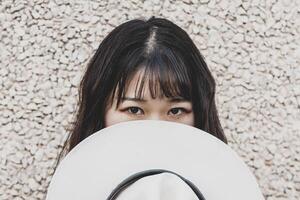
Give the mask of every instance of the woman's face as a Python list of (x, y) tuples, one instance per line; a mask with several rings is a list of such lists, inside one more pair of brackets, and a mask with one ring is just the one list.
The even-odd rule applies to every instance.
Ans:
[(135, 90), (138, 80), (140, 72), (137, 72), (134, 77), (130, 83), (126, 92), (124, 101), (120, 103), (119, 108), (116, 108), (116, 96), (111, 107), (106, 107), (105, 118), (105, 127), (110, 126), (117, 123), (122, 122), (134, 120), (160, 120), (171, 121), (181, 123), (188, 125), (194, 126), (194, 115), (191, 102), (181, 99), (172, 99), (164, 97), (165, 98), (157, 98), (153, 99), (151, 96), (147, 80), (144, 84), (144, 90), (142, 94), (143, 99), (138, 99), (134, 98)]

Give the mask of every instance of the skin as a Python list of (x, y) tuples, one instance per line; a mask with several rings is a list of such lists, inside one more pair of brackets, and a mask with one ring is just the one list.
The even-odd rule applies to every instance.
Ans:
[(105, 118), (105, 127), (121, 122), (135, 120), (160, 120), (171, 121), (181, 123), (192, 126), (194, 126), (194, 113), (192, 107), (192, 102), (181, 99), (178, 101), (169, 101), (172, 99), (164, 97), (162, 98), (152, 98), (148, 86), (148, 80), (145, 82), (144, 89), (142, 93), (142, 100), (136, 99), (134, 98), (135, 90), (139, 80), (140, 71), (137, 72), (127, 88), (125, 96), (127, 99), (120, 103), (119, 108), (116, 108), (116, 98), (114, 99), (111, 107), (106, 107)]

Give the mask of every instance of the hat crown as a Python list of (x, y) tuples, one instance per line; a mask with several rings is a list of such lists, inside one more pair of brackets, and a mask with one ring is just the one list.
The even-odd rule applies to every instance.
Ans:
[(182, 180), (181, 178), (174, 174), (167, 172), (162, 173), (144, 177), (140, 179), (133, 183), (121, 193), (116, 199), (119, 200), (142, 200), (140, 199), (147, 200), (199, 200), (197, 196), (187, 183)]

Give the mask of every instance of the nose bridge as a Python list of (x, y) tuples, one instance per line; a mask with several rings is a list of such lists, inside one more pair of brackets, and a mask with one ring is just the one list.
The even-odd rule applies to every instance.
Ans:
[(147, 117), (147, 119), (154, 120), (164, 120), (164, 116), (163, 116), (158, 112), (154, 112), (150, 113)]

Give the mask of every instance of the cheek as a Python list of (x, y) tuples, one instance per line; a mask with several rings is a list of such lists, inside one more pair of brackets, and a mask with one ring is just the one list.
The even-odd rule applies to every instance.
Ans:
[(105, 114), (104, 119), (105, 123), (105, 127), (106, 127), (116, 124), (120, 122), (127, 121), (129, 120), (121, 111), (117, 110), (110, 108), (112, 109), (108, 109)]
[(182, 123), (187, 124), (185, 125), (195, 126), (194, 119), (194, 115), (195, 114), (191, 113), (183, 119)]
[(189, 125), (194, 126), (195, 126), (194, 118), (194, 114), (191, 114), (191, 119), (189, 121)]
[(118, 119), (119, 119), (117, 111), (116, 111), (112, 109), (108, 109), (105, 114), (104, 120), (105, 122), (105, 127), (111, 126), (112, 125), (116, 123), (117, 123)]

